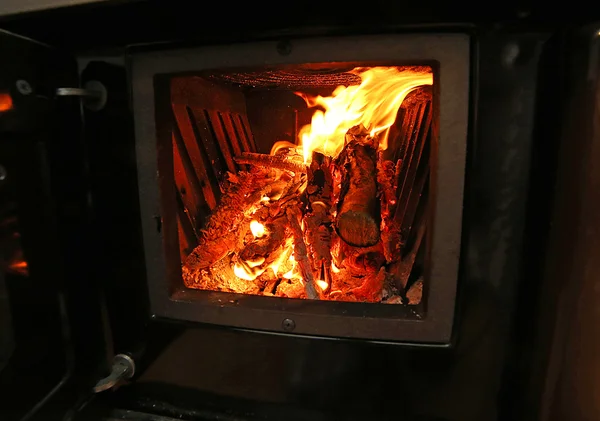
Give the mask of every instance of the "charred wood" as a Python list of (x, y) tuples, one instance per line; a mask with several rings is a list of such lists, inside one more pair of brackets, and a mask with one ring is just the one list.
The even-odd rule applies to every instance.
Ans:
[(273, 180), (265, 175), (261, 170), (257, 172), (241, 172), (236, 175), (230, 174), (225, 193), (220, 203), (210, 217), (201, 233), (198, 245), (187, 258), (184, 263), (183, 276), (186, 284), (194, 282), (194, 277), (198, 276), (198, 271), (209, 267), (232, 251), (240, 248), (243, 244), (243, 237), (248, 228), (250, 220), (247, 214), (249, 209), (260, 203), (261, 198), (270, 191)]
[(306, 166), (301, 157), (297, 157), (284, 155), (271, 155), (247, 152), (243, 152), (241, 155), (234, 158), (235, 162), (239, 164), (246, 164), (270, 169), (273, 168), (301, 173), (306, 173)]
[(380, 211), (377, 196), (376, 151), (376, 141), (363, 129), (351, 128), (348, 133), (345, 146), (337, 160), (337, 169), (342, 172), (341, 182), (342, 184), (338, 206), (337, 229), (340, 237), (350, 245), (361, 247), (373, 246), (380, 240)]
[(306, 194), (307, 192), (309, 212), (304, 217), (304, 235), (312, 265), (313, 272), (318, 279), (328, 282), (325, 278), (329, 276), (331, 261), (331, 245), (332, 223), (330, 211), (331, 207), (332, 182), (331, 171), (331, 158), (314, 151), (311, 164), (308, 169)]
[(294, 257), (297, 263), (304, 282), (304, 286), (306, 293), (308, 299), (318, 299), (319, 295), (315, 286), (315, 281), (313, 276), (312, 267), (307, 254), (307, 248), (305, 244), (301, 227), (299, 221), (301, 217), (300, 209), (289, 206), (286, 211), (289, 223), (289, 229), (290, 229), (294, 239)]

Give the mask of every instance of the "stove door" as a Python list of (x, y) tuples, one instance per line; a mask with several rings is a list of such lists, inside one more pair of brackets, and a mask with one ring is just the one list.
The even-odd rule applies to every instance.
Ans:
[(84, 151), (81, 133), (81, 106), (79, 97), (60, 96), (60, 88), (78, 87), (77, 64), (72, 58), (42, 44), (0, 31), (0, 189), (0, 420), (58, 419), (79, 399), (84, 399), (97, 375), (81, 367), (96, 367), (104, 360), (105, 350), (101, 333), (95, 334), (101, 325), (99, 306), (93, 283), (88, 280), (90, 271), (87, 232), (87, 207)]

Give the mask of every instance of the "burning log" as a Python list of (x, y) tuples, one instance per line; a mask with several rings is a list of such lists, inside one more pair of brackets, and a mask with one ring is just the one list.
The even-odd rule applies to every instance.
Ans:
[(235, 249), (241, 239), (239, 234), (241, 225), (247, 222), (245, 212), (253, 205), (256, 198), (260, 199), (261, 195), (256, 195), (257, 192), (261, 193), (273, 181), (261, 173), (255, 173), (241, 172), (237, 175), (230, 175), (225, 194), (219, 205), (211, 215), (202, 233), (198, 245), (185, 261), (184, 265), (189, 272), (208, 267), (225, 256), (231, 250)]
[(278, 256), (274, 252), (277, 248), (281, 246), (285, 240), (285, 228), (287, 220), (284, 218), (277, 218), (279, 219), (266, 224), (266, 228), (268, 235), (263, 236), (247, 244), (243, 250), (239, 254), (240, 258), (247, 261), (254, 261), (260, 258), (264, 258), (267, 265)]
[(271, 155), (247, 152), (244, 152), (239, 156), (234, 157), (234, 161), (239, 164), (247, 164), (268, 169), (273, 168), (291, 171), (298, 173), (306, 173), (306, 167), (301, 156), (277, 155)]
[(342, 185), (338, 206), (337, 229), (340, 237), (350, 245), (361, 247), (366, 247), (374, 245), (380, 240), (380, 220), (379, 203), (377, 199), (376, 160), (376, 141), (368, 134), (364, 128), (356, 126), (350, 129), (346, 136), (346, 144), (337, 161), (338, 170), (343, 172)]
[(305, 244), (301, 227), (298, 221), (301, 217), (300, 209), (289, 206), (286, 211), (289, 223), (289, 227), (292, 233), (294, 240), (294, 257), (298, 264), (302, 278), (303, 278), (306, 294), (309, 299), (318, 299), (319, 295), (315, 287), (315, 282), (312, 271), (311, 264), (308, 259), (306, 244)]
[(331, 207), (332, 182), (331, 171), (331, 158), (320, 153), (313, 152), (312, 161), (308, 169), (308, 177), (306, 191), (310, 212), (304, 216), (304, 235), (312, 265), (313, 273), (319, 281), (324, 281), (327, 286), (322, 290), (327, 291), (331, 284), (331, 245), (332, 223), (330, 211)]
[[(184, 278), (188, 287), (212, 290), (217, 291), (231, 292), (249, 294), (257, 294), (261, 291), (255, 282), (251, 282), (239, 278), (233, 273), (231, 260), (228, 256), (211, 265), (210, 272), (203, 270), (195, 272), (193, 277), (189, 276)], [(189, 272), (185, 265), (182, 269), (183, 273)]]

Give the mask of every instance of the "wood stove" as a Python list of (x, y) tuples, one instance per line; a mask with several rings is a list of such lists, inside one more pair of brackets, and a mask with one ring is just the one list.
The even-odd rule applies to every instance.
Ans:
[[(578, 27), (560, 23), (582, 12), (581, 21), (592, 19), (590, 9), (560, 8), (560, 20), (552, 18), (551, 5), (502, 4), (501, 8), (443, 3), (372, 2), (359, 11), (343, 2), (298, 5), (273, 19), (282, 4), (240, 3), (234, 11), (246, 19), (231, 20), (231, 3), (214, 3), (210, 15), (189, 12), (189, 1), (145, 1), (90, 6), (1, 19), (0, 27), (28, 38), (0, 32), (3, 67), (0, 71), (0, 152), (1, 237), (0, 326), (10, 326), (0, 334), (0, 415), (3, 420), (217, 419), (264, 420), (440, 420), (535, 419), (553, 403), (577, 400), (554, 399), (553, 379), (560, 379), (561, 337), (554, 334), (581, 280), (588, 277), (594, 242), (577, 241), (594, 225), (586, 208), (594, 180), (592, 153), (598, 82), (598, 26)], [(317, 140), (335, 105), (350, 92), (362, 92), (370, 74), (386, 70), (396, 75), (431, 75), (430, 82), (416, 81), (382, 125), (359, 114), (332, 128), (339, 152), (320, 142), (305, 153), (304, 135)], [(259, 188), (259, 203), (225, 202), (243, 180), (252, 193)], [(105, 87), (104, 106), (90, 107), (88, 94), (89, 86)], [(360, 223), (348, 231), (341, 217), (349, 208)], [(188, 257), (218, 256), (199, 268)], [(238, 210), (231, 217), (217, 210), (223, 202)], [(117, 389), (108, 377), (113, 369), (123, 374)], [(569, 375), (564, 391), (583, 391)], [(559, 212), (550, 220), (555, 187)], [(397, 243), (383, 242), (389, 234), (401, 234)], [(554, 245), (546, 257), (546, 242), (554, 237)], [(539, 268), (548, 260), (550, 278)], [(540, 306), (547, 315), (536, 320)]]
[(451, 338), (458, 271), (463, 193), (469, 89), (469, 39), (459, 35), (405, 35), (292, 40), (136, 53), (130, 55), (142, 217), (151, 306), (153, 316), (282, 333), (389, 341), (447, 343)]

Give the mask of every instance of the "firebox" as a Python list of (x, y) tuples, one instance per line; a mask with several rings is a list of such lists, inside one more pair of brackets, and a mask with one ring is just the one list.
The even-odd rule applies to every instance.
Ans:
[(151, 310), (155, 317), (290, 334), (397, 342), (448, 343), (451, 339), (458, 275), (469, 100), (469, 43), (466, 35), (448, 34), (309, 39), (149, 51), (133, 50), (130, 56), (135, 120), (139, 186)]

